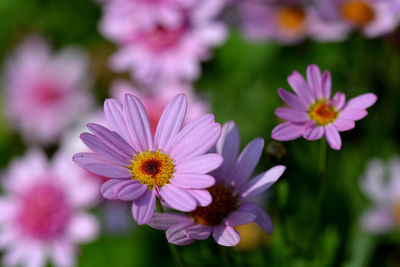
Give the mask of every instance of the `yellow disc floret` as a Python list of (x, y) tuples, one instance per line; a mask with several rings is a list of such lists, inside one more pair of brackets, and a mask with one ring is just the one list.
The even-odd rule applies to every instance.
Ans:
[(358, 26), (362, 27), (368, 24), (373, 21), (375, 17), (375, 13), (373, 9), (370, 4), (366, 1), (360, 0), (350, 0), (352, 1), (348, 1), (341, 6), (341, 13), (343, 17), (350, 21)]
[(156, 151), (150, 151), (146, 150), (145, 152), (140, 152), (136, 154), (128, 167), (132, 175), (132, 179), (136, 179), (141, 183), (147, 185), (151, 190), (154, 186), (161, 187), (168, 183), (171, 178), (172, 178), (175, 171), (175, 166), (172, 160), (169, 155), (164, 153), (160, 150)]
[(320, 100), (313, 104), (309, 109), (308, 113), (310, 118), (314, 121), (315, 121), (318, 126), (324, 126), (328, 124), (334, 122), (337, 117), (338, 113), (332, 105), (330, 104), (325, 100)]

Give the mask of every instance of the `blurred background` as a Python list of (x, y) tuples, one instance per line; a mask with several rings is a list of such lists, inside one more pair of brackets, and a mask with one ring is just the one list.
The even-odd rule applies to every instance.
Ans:
[[(387, 161), (400, 154), (400, 104), (400, 30), (396, 27), (372, 38), (360, 30), (351, 31), (337, 40), (321, 40), (312, 34), (289, 41), (267, 34), (255, 37), (246, 33), (245, 8), (239, 0), (227, 3), (216, 19), (225, 23), (227, 31), (226, 39), (213, 49), (207, 61), (201, 62), (201, 75), (191, 81), (196, 96), (202, 99), (221, 124), (233, 119), (240, 129), (243, 147), (254, 138), (261, 137), (266, 141), (264, 153), (255, 173), (261, 172), (277, 164), (287, 165), (287, 169), (283, 176), (260, 202), (271, 216), (276, 230), (269, 237), (254, 224), (238, 227), (242, 237), (241, 243), (235, 248), (220, 248), (212, 239), (177, 248), (188, 266), (364, 266), (400, 266), (400, 197), (397, 202), (397, 226), (377, 233), (362, 226), (363, 214), (376, 203), (359, 187), (371, 159)], [(91, 0), (0, 0), (0, 61), (2, 67), (0, 109), (0, 167), (4, 174), (15, 158), (22, 157), (30, 147), (41, 147), (50, 160), (61, 147), (79, 145), (79, 133), (84, 131), (83, 123), (92, 122), (95, 111), (101, 110), (105, 98), (112, 96), (111, 85), (118, 80), (130, 81), (143, 94), (151, 85), (144, 85), (127, 71), (112, 71), (109, 61), (118, 48), (118, 43), (100, 33), (99, 28), (105, 8), (112, 0), (97, 1)], [(378, 96), (378, 102), (368, 110), (369, 115), (356, 123), (356, 129), (342, 133), (343, 145), (340, 151), (328, 150), (328, 170), (325, 195), (321, 207), (315, 203), (321, 188), (321, 177), (318, 169), (320, 142), (301, 139), (282, 143), (270, 139), (271, 131), (280, 121), (274, 114), (274, 110), (284, 104), (277, 93), (278, 88), (291, 89), (286, 80), (294, 69), (305, 75), (306, 67), (313, 63), (332, 73), (332, 92), (345, 92), (347, 99), (371, 91)], [(26, 98), (29, 94), (22, 91), (10, 97), (10, 72), (20, 80), (31, 79), (11, 66), (21, 43), (32, 37), (46, 41), (53, 54), (73, 46), (87, 57), (87, 68), (81, 73), (88, 100), (74, 102), (68, 109), (80, 109), (79, 114), (70, 118), (50, 142), (43, 142), (41, 138), (28, 138), (35, 126), (22, 127), (21, 120), (9, 106), (19, 98)], [(129, 204), (102, 201), (89, 210), (99, 219), (101, 228), (97, 239), (81, 246), (77, 255), (77, 266), (174, 266), (164, 233), (145, 226), (137, 226), (131, 217)], [(279, 5), (273, 1), (254, 1), (263, 5)], [(60, 111), (54, 121), (61, 120), (66, 113)], [(80, 150), (71, 147), (74, 154)], [(45, 99), (54, 97), (46, 94)], [(25, 113), (25, 119), (32, 119)], [(303, 4), (296, 3), (296, 8)]]

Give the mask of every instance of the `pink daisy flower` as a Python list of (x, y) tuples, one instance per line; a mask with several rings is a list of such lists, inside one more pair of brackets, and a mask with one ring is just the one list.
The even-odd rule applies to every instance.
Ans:
[[(167, 81), (192, 81), (200, 75), (200, 61), (207, 60), (210, 56), (209, 48), (219, 45), (226, 40), (227, 30), (224, 24), (215, 20), (215, 17), (219, 12), (226, 0), (208, 0), (197, 2), (196, 6), (182, 13), (184, 17), (184, 21), (178, 25), (171, 27), (167, 27), (161, 24), (158, 24), (151, 28), (138, 28), (132, 29), (131, 24), (128, 24), (129, 30), (122, 33), (110, 30), (106, 23), (101, 26), (103, 34), (115, 42), (121, 47), (111, 59), (111, 68), (115, 71), (131, 71), (133, 78), (143, 83), (150, 84), (159, 83)], [(125, 28), (121, 25), (118, 29)]]
[(184, 124), (202, 115), (205, 115), (210, 109), (208, 103), (199, 98), (193, 93), (193, 89), (189, 85), (177, 84), (163, 85), (162, 88), (156, 88), (153, 92), (140, 90), (132, 86), (129, 82), (120, 80), (115, 82), (111, 85), (111, 96), (119, 101), (123, 101), (125, 94), (134, 94), (141, 100), (147, 112), (151, 129), (154, 136), (157, 125), (163, 111), (171, 99), (176, 95), (182, 93), (186, 95), (188, 102), (188, 108)]
[(87, 76), (88, 61), (85, 54), (77, 48), (66, 48), (57, 55), (53, 55), (44, 40), (34, 37), (26, 40), (19, 46), (13, 56), (9, 58), (5, 66), (4, 75), (5, 112), (14, 126), (20, 130), (24, 139), (28, 142), (47, 144), (55, 142), (69, 125), (84, 112), (89, 108), (92, 100), (88, 92), (84, 90), (88, 86)]
[(233, 226), (247, 224), (253, 222), (257, 223), (266, 233), (271, 234), (273, 230), (272, 221), (266, 212), (258, 205), (249, 200), (267, 190), (281, 175), (285, 171), (285, 166), (276, 166), (269, 170), (258, 175), (249, 181), (247, 181), (257, 164), (262, 153), (264, 142), (261, 138), (257, 138), (248, 144), (239, 156), (240, 142), (240, 137), (238, 129), (234, 122), (229, 122), (224, 125), (222, 132), (221, 137), (216, 146), (217, 153), (223, 156), (224, 160), (223, 164), (216, 170), (213, 173), (216, 179), (216, 184), (208, 189), (212, 197), (212, 203), (204, 207), (199, 207), (188, 214), (164, 213), (156, 213), (148, 224), (152, 227), (161, 230), (166, 230), (167, 239), (171, 243), (179, 245), (186, 245), (191, 243), (196, 240), (203, 240), (208, 238), (212, 234), (215, 241), (219, 244), (225, 246), (236, 246), (240, 241), (240, 236)]
[(344, 39), (355, 29), (362, 31), (365, 36), (372, 38), (394, 31), (399, 21), (399, 13), (393, 8), (397, 0), (320, 0), (317, 4), (313, 12), (315, 19), (310, 26), (313, 38), (318, 40), (325, 41), (339, 41)]
[(97, 237), (98, 229), (98, 223), (95, 217), (82, 210), (91, 207), (97, 202), (99, 185), (93, 180), (87, 179), (82, 171), (71, 162), (70, 157), (61, 152), (56, 155), (52, 164), (48, 164), (45, 154), (38, 150), (30, 150), (25, 157), (13, 161), (3, 179), (5, 192), (0, 198), (0, 248), (5, 251), (3, 258), (3, 266), (24, 266), (35, 267), (46, 266), (46, 258), (50, 259), (55, 266), (74, 266), (77, 249), (76, 244), (85, 243), (93, 240)]
[(110, 178), (101, 188), (102, 196), (108, 199), (117, 199), (127, 201), (133, 201), (132, 212), (134, 219), (140, 224), (147, 223), (154, 213), (156, 197), (172, 208), (182, 211), (193, 211), (197, 205), (206, 206), (211, 202), (211, 196), (205, 188), (214, 185), (215, 181), (213, 177), (206, 174), (216, 168), (223, 162), (220, 155), (211, 153), (205, 154), (216, 144), (221, 132), (220, 124), (214, 122), (214, 116), (210, 114), (202, 116), (192, 121), (182, 128), (187, 108), (186, 97), (181, 94), (173, 98), (164, 110), (158, 123), (154, 138), (152, 133), (148, 117), (142, 102), (135, 96), (126, 93), (123, 105), (115, 99), (106, 99), (105, 104), (105, 114), (111, 130), (97, 124), (87, 124), (88, 128), (93, 134), (83, 133), (80, 138), (95, 153), (78, 153), (72, 158), (78, 165), (93, 173)]
[(338, 92), (331, 99), (331, 77), (330, 72), (326, 71), (322, 74), (317, 65), (309, 65), (307, 69), (307, 83), (300, 73), (295, 71), (288, 78), (288, 82), (297, 95), (295, 95), (281, 88), (277, 91), (282, 99), (288, 106), (287, 108), (277, 108), (274, 113), (280, 118), (287, 121), (274, 128), (272, 132), (272, 138), (281, 141), (293, 140), (301, 136), (308, 140), (315, 140), (320, 139), (325, 135), (329, 145), (333, 149), (340, 150), (341, 146), (341, 139), (338, 131), (345, 131), (355, 128), (354, 122), (363, 118), (367, 115), (366, 109), (374, 104), (377, 99), (376, 95), (369, 93), (361, 95), (350, 100), (346, 103), (344, 93)]
[(373, 207), (366, 211), (362, 218), (361, 222), (364, 229), (370, 232), (380, 234), (389, 232), (400, 228), (400, 158), (392, 158), (387, 164), (380, 160), (376, 159), (368, 163), (367, 169), (361, 181), (361, 188), (365, 193), (373, 202)]

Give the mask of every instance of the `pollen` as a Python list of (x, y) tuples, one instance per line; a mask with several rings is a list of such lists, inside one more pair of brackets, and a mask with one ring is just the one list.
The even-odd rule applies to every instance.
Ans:
[(295, 30), (299, 28), (303, 23), (305, 19), (305, 15), (304, 11), (300, 8), (296, 7), (282, 7), (278, 13), (278, 23), (285, 29), (291, 30)]
[(324, 126), (328, 124), (334, 122), (337, 117), (338, 113), (331, 104), (330, 104), (325, 100), (321, 100), (311, 105), (311, 106), (308, 113), (310, 118), (314, 121), (315, 121), (318, 126)]
[(172, 160), (169, 155), (164, 153), (160, 150), (156, 151), (150, 151), (146, 150), (145, 152), (141, 152), (136, 154), (133, 158), (130, 165), (128, 167), (132, 176), (132, 179), (136, 179), (141, 183), (147, 185), (150, 190), (154, 187), (161, 187), (168, 183), (171, 178), (172, 178), (175, 171), (175, 166)]
[(374, 10), (373, 9), (370, 4), (369, 4), (364, 0), (351, 0), (353, 1), (348, 1), (341, 6), (341, 13), (343, 17), (360, 27), (362, 27), (368, 24), (372, 21), (374, 20), (375, 16)]
[(197, 223), (205, 225), (217, 225), (222, 223), (223, 219), (227, 217), (232, 211), (236, 210), (237, 206), (237, 197), (233, 193), (231, 189), (222, 185), (215, 185), (212, 187), (208, 188), (213, 200), (211, 204), (206, 207), (197, 207), (197, 209), (190, 213), (191, 216)]

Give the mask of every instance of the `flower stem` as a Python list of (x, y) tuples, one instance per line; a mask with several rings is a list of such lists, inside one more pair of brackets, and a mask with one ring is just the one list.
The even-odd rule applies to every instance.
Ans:
[[(168, 245), (171, 253), (175, 261), (177, 266), (182, 267), (184, 267), (185, 266), (182, 259), (181, 258), (179, 254), (176, 246), (168, 242)], [(160, 201), (157, 197), (156, 199), (156, 208), (157, 212), (162, 213), (164, 213), (164, 210)]]

